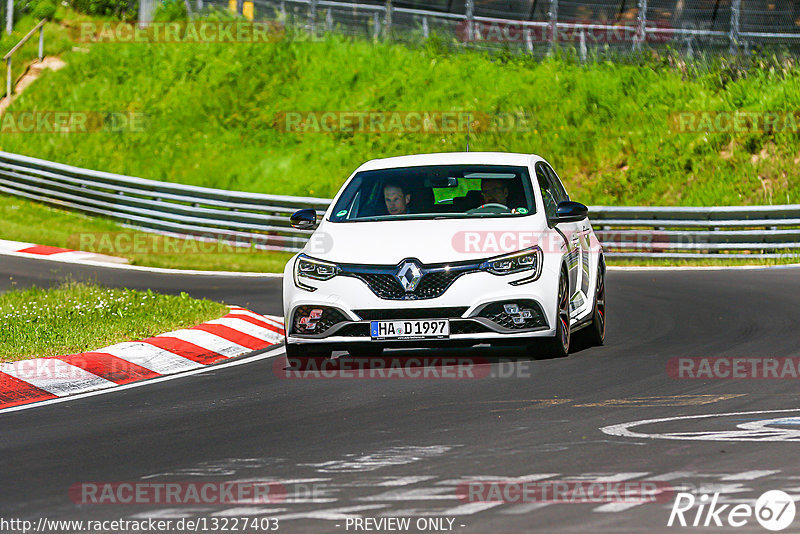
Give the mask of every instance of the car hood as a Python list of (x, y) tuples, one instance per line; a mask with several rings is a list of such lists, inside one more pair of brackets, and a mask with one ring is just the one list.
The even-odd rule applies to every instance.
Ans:
[(334, 223), (326, 220), (319, 227), (303, 250), (309, 256), (337, 263), (346, 263), (394, 265), (407, 258), (415, 258), (425, 264), (464, 261), (486, 258), (516, 251), (538, 244), (542, 246), (548, 235), (546, 224), (535, 214), (523, 217), (460, 219), (416, 220)]

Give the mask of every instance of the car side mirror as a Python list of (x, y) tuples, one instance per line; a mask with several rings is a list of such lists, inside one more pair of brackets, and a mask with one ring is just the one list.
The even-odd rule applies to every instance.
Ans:
[(309, 208), (302, 209), (294, 213), (290, 218), (291, 226), (296, 229), (305, 230), (317, 228), (317, 219), (316, 210)]
[(558, 223), (567, 222), (578, 222), (588, 217), (588, 207), (580, 203), (572, 201), (561, 201), (557, 207), (554, 222)]

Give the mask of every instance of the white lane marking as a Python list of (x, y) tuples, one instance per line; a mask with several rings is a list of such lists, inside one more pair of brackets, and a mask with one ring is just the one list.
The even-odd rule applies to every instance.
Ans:
[(211, 333), (202, 330), (186, 329), (182, 329), (162, 334), (154, 337), (174, 337), (201, 347), (209, 351), (229, 357), (237, 356), (251, 351), (252, 350)]
[(754, 470), (752, 471), (747, 471), (736, 474), (732, 474), (724, 476), (719, 480), (725, 481), (748, 480), (752, 480), (777, 473), (781, 472), (777, 470)]
[(101, 267), (161, 274), (166, 274), (196, 276), (247, 278), (264, 278), (271, 279), (283, 277), (282, 273), (241, 272), (219, 271), (186, 270), (150, 267), (118, 263), (104, 262), (84, 259), (78, 260), (79, 259), (59, 258), (58, 254), (50, 256), (44, 255), (38, 255), (0, 250), (0, 255), (10, 256), (45, 261), (83, 265), (97, 267)]
[(525, 482), (538, 481), (557, 476), (561, 473), (534, 473), (515, 477), (511, 477), (500, 475), (481, 475), (469, 477), (463, 477), (456, 479), (449, 479), (436, 482), (436, 485), (444, 485), (457, 486), (465, 483), (482, 481), (501, 482)]
[(271, 330), (256, 325), (242, 319), (234, 318), (224, 318), (208, 321), (203, 324), (219, 325), (228, 327), (263, 341), (272, 343), (276, 343), (283, 340), (283, 335)]
[(115, 383), (98, 376), (83, 369), (60, 360), (48, 358), (33, 360), (42, 364), (37, 367), (37, 373), (25, 372), (19, 364), (0, 364), (0, 371), (8, 374), (35, 386), (59, 397), (106, 388), (115, 387)]
[(644, 503), (635, 503), (615, 502), (611, 502), (596, 507), (591, 510), (597, 512), (606, 513), (621, 512), (639, 506)]
[(106, 394), (119, 392), (124, 390), (146, 386), (162, 382), (174, 380), (209, 372), (217, 371), (224, 368), (248, 364), (257, 361), (271, 358), (285, 354), (283, 346), (269, 347), (265, 352), (260, 352), (255, 355), (218, 364), (206, 365), (200, 368), (175, 374), (122, 385), (116, 385), (107, 389), (82, 393), (75, 395), (42, 401), (24, 405), (7, 408), (0, 410), (0, 416), (7, 413), (30, 409)]
[(202, 364), (152, 345), (142, 342), (123, 342), (98, 350), (97, 352), (109, 354), (163, 375), (202, 367)]
[(228, 509), (210, 514), (213, 516), (226, 517), (232, 517), (253, 516), (267, 514), (273, 514), (286, 511), (286, 508), (274, 508), (252, 507), (236, 507)]
[(454, 516), (471, 515), (504, 504), (503, 502), (477, 502), (473, 503), (467, 503), (444, 510), (439, 510), (423, 513), (424, 516)]
[(434, 476), (405, 476), (403, 477), (391, 477), (387, 480), (376, 484), (375, 486), (380, 487), (384, 487), (403, 486), (429, 480), (435, 478)]
[(648, 480), (653, 481), (669, 481), (689, 478), (696, 475), (696, 471), (674, 471), (659, 475), (648, 477)]
[(448, 446), (397, 446), (367, 454), (351, 458), (343, 460), (335, 460), (318, 463), (300, 464), (300, 465), (313, 467), (322, 472), (357, 472), (372, 471), (385, 467), (409, 464), (426, 458), (440, 455), (449, 451), (454, 447)]
[(619, 482), (641, 477), (648, 475), (650, 472), (629, 472), (625, 473), (588, 473), (572, 476), (565, 476), (563, 480), (576, 481)]
[(344, 520), (348, 518), (356, 518), (361, 516), (356, 512), (386, 508), (386, 505), (363, 505), (356, 506), (301, 512), (292, 514), (276, 515), (274, 518), (282, 521), (296, 519), (311, 519), (334, 520)]
[(630, 428), (665, 422), (734, 416), (800, 412), (800, 409), (780, 409), (743, 412), (736, 412), (673, 417), (635, 421), (602, 427), (601, 431), (610, 435), (639, 438), (704, 441), (800, 441), (800, 431), (791, 429), (777, 428), (765, 428), (769, 423), (777, 424), (788, 419), (774, 419), (736, 425), (741, 430), (662, 433), (647, 434), (634, 431)]
[(501, 514), (512, 515), (518, 515), (527, 513), (532, 512), (551, 505), (553, 503), (532, 502), (534, 503), (527, 503), (523, 504), (515, 505), (511, 507), (500, 511)]
[(426, 488), (422, 488), (402, 489), (392, 490), (377, 494), (364, 497), (356, 498), (360, 501), (400, 501), (419, 500), (423, 501), (436, 500), (454, 500), (455, 496), (451, 487), (434, 487)]
[(128, 516), (134, 519), (179, 519), (192, 516), (199, 513), (209, 512), (215, 509), (211, 508), (167, 508), (143, 512)]

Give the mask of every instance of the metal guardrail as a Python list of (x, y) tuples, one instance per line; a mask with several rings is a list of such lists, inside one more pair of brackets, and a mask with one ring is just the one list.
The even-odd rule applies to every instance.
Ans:
[[(163, 182), (85, 169), (0, 151), (0, 192), (114, 219), (129, 227), (164, 233), (218, 240), (270, 250), (298, 251), (313, 232), (291, 228), (288, 215), (301, 208), (327, 209), (331, 199), (284, 196), (232, 191)], [(776, 258), (796, 255), (800, 248), (800, 205), (743, 207), (614, 207), (602, 206), (590, 208), (592, 223), (609, 256), (636, 258)]]

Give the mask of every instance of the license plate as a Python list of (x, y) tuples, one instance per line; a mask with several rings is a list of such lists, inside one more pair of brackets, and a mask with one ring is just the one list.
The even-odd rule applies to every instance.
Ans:
[(371, 335), (372, 339), (413, 339), (436, 338), (445, 338), (449, 337), (449, 321), (445, 319), (438, 320), (408, 320), (386, 321), (371, 321)]

